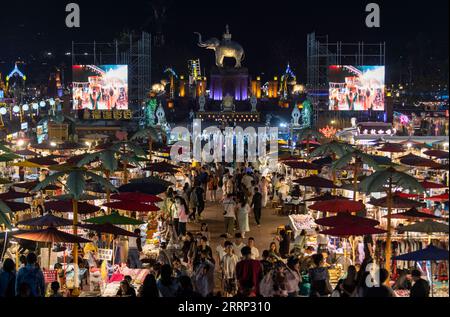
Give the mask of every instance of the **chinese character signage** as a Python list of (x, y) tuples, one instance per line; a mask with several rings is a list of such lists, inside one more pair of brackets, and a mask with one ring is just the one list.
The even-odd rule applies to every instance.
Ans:
[(83, 120), (131, 120), (133, 117), (132, 111), (128, 109), (129, 110), (95, 110), (85, 109), (83, 110), (82, 111), (82, 116), (81, 116)]

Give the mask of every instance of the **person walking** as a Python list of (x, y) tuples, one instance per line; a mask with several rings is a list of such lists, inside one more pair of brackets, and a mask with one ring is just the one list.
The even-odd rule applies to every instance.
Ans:
[(4, 260), (2, 269), (0, 271), (0, 298), (1, 298), (5, 297), (10, 298), (15, 296), (15, 289), (16, 277), (15, 264), (13, 260), (8, 258)]
[(236, 283), (236, 266), (239, 260), (237, 256), (233, 252), (233, 243), (229, 241), (225, 241), (225, 254), (222, 258), (220, 262), (220, 266), (222, 271), (223, 291), (224, 291), (225, 297), (234, 296), (237, 290)]
[(259, 228), (260, 226), (261, 215), (262, 205), (262, 194), (259, 192), (258, 187), (255, 187), (254, 190), (254, 194), (251, 203), (250, 207), (252, 207), (255, 218), (256, 223)]
[(309, 270), (309, 278), (311, 285), (310, 293), (310, 297), (327, 297), (332, 293), (332, 289), (330, 283), (330, 278), (328, 270), (325, 266), (324, 259), (323, 255), (319, 253), (320, 254), (314, 254), (312, 258), (313, 259), (314, 267)]
[(232, 236), (234, 227), (234, 223), (236, 218), (236, 203), (231, 193), (228, 193), (226, 197), (223, 202), (224, 209), (223, 216), (224, 214), (225, 231), (229, 239)]
[(44, 277), (43, 273), (37, 264), (37, 258), (36, 254), (31, 252), (27, 255), (26, 266), (20, 269), (19, 270), (16, 277), (15, 290), (17, 296), (23, 295), (25, 289), (30, 297), (45, 297), (45, 284)]
[(137, 228), (133, 231), (137, 237), (129, 237), (128, 248), (128, 255), (129, 267), (134, 269), (136, 268), (140, 268), (141, 266), (140, 255), (142, 251), (142, 247), (140, 234), (140, 230), (141, 229)]
[(244, 197), (241, 197), (240, 200), (238, 209), (237, 213), (237, 217), (239, 226), (240, 233), (241, 231), (242, 238), (245, 238), (245, 233), (250, 231), (248, 217), (250, 208), (247, 201)]
[(236, 275), (238, 282), (239, 289), (242, 290), (246, 288), (246, 285), (252, 285), (252, 290), (257, 294), (259, 294), (259, 284), (263, 277), (263, 270), (260, 261), (251, 259), (251, 250), (248, 246), (244, 246), (241, 251), (243, 259), (237, 263), (236, 268)]

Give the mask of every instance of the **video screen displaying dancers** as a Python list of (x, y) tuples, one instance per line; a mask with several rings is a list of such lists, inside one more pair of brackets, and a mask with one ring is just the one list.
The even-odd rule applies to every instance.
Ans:
[(73, 105), (74, 109), (109, 110), (118, 109), (116, 110), (128, 109), (128, 65), (75, 65), (72, 67), (73, 75)]
[(351, 66), (331, 65), (329, 69), (329, 110), (350, 111), (366, 111), (370, 109), (376, 111), (384, 111), (385, 75), (385, 66)]

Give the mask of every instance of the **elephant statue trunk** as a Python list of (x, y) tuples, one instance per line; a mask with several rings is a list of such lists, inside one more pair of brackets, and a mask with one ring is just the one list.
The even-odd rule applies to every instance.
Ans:
[(204, 43), (203, 43), (201, 34), (198, 32), (194, 32), (194, 34), (197, 34), (199, 39), (197, 44), (198, 44), (199, 47), (204, 47), (208, 46)]

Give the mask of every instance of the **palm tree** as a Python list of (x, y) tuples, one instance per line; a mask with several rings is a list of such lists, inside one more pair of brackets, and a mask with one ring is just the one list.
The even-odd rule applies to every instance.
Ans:
[(353, 196), (353, 200), (356, 200), (356, 196), (358, 189), (358, 185), (357, 187), (358, 182), (357, 177), (358, 173), (358, 169), (361, 164), (364, 163), (374, 168), (378, 168), (378, 165), (371, 155), (367, 154), (360, 150), (356, 148), (346, 148), (347, 152), (336, 161), (332, 162), (332, 169), (335, 170), (342, 168), (348, 164), (354, 159), (353, 180), (354, 189)]
[(149, 154), (149, 160), (151, 161), (152, 150), (153, 144), (154, 141), (160, 139), (159, 132), (161, 132), (164, 136), (165, 132), (155, 127), (150, 126), (145, 129), (140, 130), (133, 135), (130, 140), (135, 141), (141, 139), (146, 139), (148, 140)]
[[(124, 146), (123, 142), (117, 142), (110, 147), (106, 149), (96, 152), (87, 154), (78, 162), (77, 166), (81, 167), (88, 164), (97, 159), (101, 160), (103, 171), (108, 182), (110, 179), (110, 175), (118, 170), (119, 161), (123, 163), (125, 171), (129, 162), (138, 164), (140, 163), (136, 158), (136, 156), (132, 156), (127, 152), (123, 152), (122, 149)], [(126, 142), (125, 147), (130, 147), (135, 154), (138, 155), (144, 154), (143, 150), (139, 147), (135, 145), (130, 142)], [(106, 188), (106, 192), (107, 202), (110, 203), (110, 194), (111, 192), (109, 188)], [(109, 212), (109, 206), (108, 209)]]
[(2, 201), (0, 199), (0, 225), (4, 225), (5, 227), (9, 229), (12, 227), (11, 224), (8, 214), (11, 214), (12, 212), (8, 205), (7, 205)]
[(390, 273), (392, 252), (391, 245), (391, 232), (392, 196), (393, 191), (397, 186), (403, 190), (415, 191), (419, 193), (423, 192), (424, 190), (420, 183), (412, 176), (403, 172), (398, 171), (392, 166), (385, 169), (379, 170), (367, 177), (361, 182), (361, 186), (364, 191), (368, 193), (386, 190), (387, 194), (387, 202), (388, 206), (387, 223), (386, 252), (386, 268)]
[(313, 128), (307, 127), (306, 128), (302, 128), (298, 133), (298, 139), (300, 142), (306, 140), (307, 148), (307, 154), (310, 158), (310, 146), (309, 146), (311, 138), (313, 138), (320, 139), (322, 136), (322, 134), (317, 130)]
[[(336, 157), (341, 157), (343, 156), (349, 151), (354, 148), (349, 144), (335, 140), (330, 141), (330, 142), (323, 144), (317, 148), (311, 153), (311, 157), (327, 156), (331, 156), (333, 162), (338, 158)], [(336, 170), (332, 168), (332, 176), (333, 182), (336, 182)], [(333, 192), (335, 192), (335, 189), (333, 189)]]
[[(86, 168), (66, 165), (58, 168), (58, 171), (49, 176), (37, 185), (31, 192), (36, 192), (51, 184), (59, 183), (63, 185), (67, 193), (72, 196), (73, 212), (73, 234), (77, 236), (78, 212), (78, 202), (83, 193), (85, 192), (87, 179), (90, 179), (106, 188), (116, 191), (115, 187), (108, 181), (96, 174), (87, 170)], [(78, 277), (78, 247), (74, 244), (73, 254), (75, 269), (75, 282), (74, 295), (78, 295), (77, 281)], [(62, 178), (67, 178), (64, 184), (61, 180)]]

